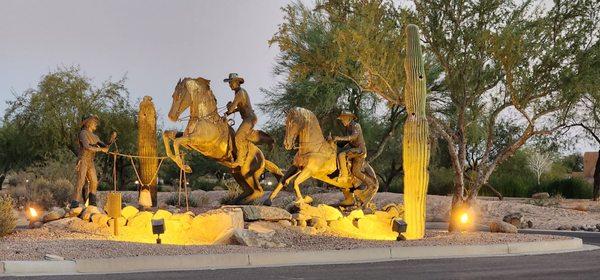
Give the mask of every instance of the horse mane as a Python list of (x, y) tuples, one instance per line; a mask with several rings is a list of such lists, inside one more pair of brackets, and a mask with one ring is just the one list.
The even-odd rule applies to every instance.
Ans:
[(307, 126), (312, 127), (315, 123), (319, 128), (320, 130), (320, 125), (316, 116), (313, 112), (307, 109), (300, 107), (294, 107), (291, 112), (293, 113), (295, 118), (301, 121), (302, 121), (303, 126)]

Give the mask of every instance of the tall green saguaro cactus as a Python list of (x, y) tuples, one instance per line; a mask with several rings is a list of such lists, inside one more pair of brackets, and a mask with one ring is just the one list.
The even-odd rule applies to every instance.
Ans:
[(419, 239), (424, 237), (425, 229), (426, 198), (429, 179), (428, 167), (430, 156), (428, 121), (426, 115), (426, 80), (418, 26), (411, 24), (406, 27), (406, 46), (405, 71), (407, 80), (404, 91), (404, 99), (408, 116), (404, 125), (403, 148), (404, 188), (404, 198), (405, 210), (404, 217), (408, 229), (404, 235), (406, 239)]
[[(158, 166), (157, 151), (156, 122), (156, 111), (151, 97), (145, 96), (139, 106), (138, 123), (138, 155), (142, 156), (140, 159), (140, 173), (139, 175), (141, 180), (140, 185), (140, 205), (147, 207), (156, 206), (157, 204), (157, 178), (156, 174)], [(146, 194), (142, 193), (150, 191), (151, 203), (145, 199)], [(145, 157), (153, 157), (151, 158), (143, 158)]]

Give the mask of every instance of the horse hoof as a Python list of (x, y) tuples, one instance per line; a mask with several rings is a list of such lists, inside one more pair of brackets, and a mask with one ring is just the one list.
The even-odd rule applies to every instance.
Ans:
[(263, 205), (268, 206), (272, 206), (272, 200), (270, 199), (268, 199), (264, 201), (263, 204)]
[(184, 172), (189, 173), (193, 172), (192, 171), (191, 167), (187, 165), (186, 164), (183, 168)]

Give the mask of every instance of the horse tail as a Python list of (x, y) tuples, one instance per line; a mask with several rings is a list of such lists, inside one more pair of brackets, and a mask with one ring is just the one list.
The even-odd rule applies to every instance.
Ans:
[(283, 177), (283, 173), (279, 167), (277, 165), (270, 161), (266, 159), (264, 159), (265, 167), (267, 170), (268, 171), (274, 175), (278, 181)]

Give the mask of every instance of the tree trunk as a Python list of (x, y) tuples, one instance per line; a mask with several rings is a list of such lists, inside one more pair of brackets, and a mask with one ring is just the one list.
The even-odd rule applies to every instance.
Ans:
[(592, 200), (597, 202), (600, 197), (600, 149), (598, 152), (599, 156), (596, 162), (594, 174), (593, 179), (594, 177), (593, 186), (593, 193)]
[(419, 36), (418, 26), (410, 24), (406, 29), (407, 40), (405, 64), (404, 66), (407, 80), (404, 93), (408, 117), (404, 125), (403, 148), (404, 188), (404, 194), (405, 212), (404, 217), (407, 224), (407, 231), (403, 234), (406, 239), (420, 239), (424, 237), (425, 231), (426, 198), (429, 179), (428, 167), (430, 158), (428, 121), (426, 115), (426, 80)]
[(3, 187), (3, 183), (5, 180), (5, 174), (1, 174), (0, 177), (0, 189), (1, 191)]
[(455, 178), (460, 175), (455, 173), (454, 186), (454, 191), (452, 199), (449, 224), (448, 230), (449, 232), (460, 231), (460, 226), (458, 223), (458, 219), (459, 211), (464, 203), (464, 198), (463, 194), (464, 188), (462, 174), (460, 174), (461, 178)]

